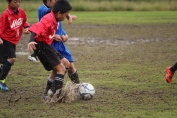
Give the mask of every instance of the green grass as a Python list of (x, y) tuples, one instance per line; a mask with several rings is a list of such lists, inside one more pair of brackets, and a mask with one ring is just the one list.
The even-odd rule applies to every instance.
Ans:
[[(112, 25), (131, 24), (139, 25), (144, 24), (166, 24), (171, 23), (169, 24), (176, 23), (177, 23), (177, 20), (176, 11), (152, 11), (154, 12), (144, 11), (140, 12), (136, 11), (131, 11), (127, 12), (127, 11), (122, 12), (118, 11), (112, 12), (75, 12), (71, 11), (70, 13), (71, 15), (75, 15), (78, 17), (77, 20), (73, 21), (73, 24), (80, 25)], [(34, 23), (37, 22), (37, 12), (27, 12), (28, 20), (30, 23)], [(66, 20), (62, 22), (65, 24), (67, 24), (67, 20)]]
[[(79, 18), (70, 25), (67, 25), (65, 20), (63, 26), (70, 37), (83, 37), (89, 41), (90, 37), (96, 39), (99, 43), (73, 44), (65, 44), (72, 53), (75, 59), (75, 65), (78, 71), (81, 82), (89, 82), (95, 87), (96, 93), (93, 99), (88, 101), (78, 100), (72, 103), (56, 103), (46, 104), (41, 101), (41, 96), (44, 91), (47, 78), (50, 72), (45, 71), (40, 63), (36, 63), (30, 62), (27, 58), (28, 55), (17, 55), (17, 59), (8, 76), (6, 81), (10, 90), (8, 92), (0, 91), (0, 117), (5, 118), (41, 118), (54, 118), (52, 117), (69, 118), (73, 117), (77, 118), (81, 117), (86, 118), (136, 118), (176, 118), (177, 114), (177, 101), (176, 97), (177, 79), (176, 74), (173, 79), (173, 83), (168, 84), (165, 80), (165, 68), (173, 65), (176, 61), (176, 54), (177, 50), (176, 45), (176, 29), (177, 25), (176, 20), (176, 11), (156, 11), (152, 12), (70, 12)], [(29, 41), (29, 35), (24, 35), (17, 46), (17, 52), (27, 52), (27, 44)], [(29, 22), (32, 23), (36, 22), (36, 11), (28, 11), (27, 14), (29, 17)], [(112, 41), (112, 44), (107, 44), (100, 42), (98, 41)], [(70, 80), (66, 74), (64, 83)]]
[[(93, 0), (69, 0), (69, 1), (73, 8), (73, 11), (175, 11), (177, 10), (176, 3), (177, 5), (177, 1), (175, 0), (154, 0), (149, 1), (141, 0), (132, 1), (130, 0), (110, 0), (112, 1), (104, 0), (97, 0), (99, 1)], [(36, 11), (39, 6), (42, 5), (42, 1), (38, 0), (31, 0), (29, 1), (22, 1), (21, 6), (25, 11)], [(3, 11), (4, 11), (7, 5), (6, 1), (0, 0), (1, 4), (0, 5), (0, 14), (2, 10)]]

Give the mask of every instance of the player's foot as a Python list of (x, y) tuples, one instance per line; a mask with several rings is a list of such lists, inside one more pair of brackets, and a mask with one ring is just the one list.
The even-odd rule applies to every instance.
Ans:
[(36, 57), (28, 56), (28, 59), (31, 61), (38, 62), (37, 58)]
[(77, 70), (76, 72), (72, 74), (68, 73), (68, 75), (72, 82), (78, 84), (79, 82), (80, 84), (78, 75)]
[(168, 83), (172, 82), (172, 78), (174, 74), (175, 73), (170, 70), (171, 67), (167, 67), (169, 68), (166, 68), (166, 80)]
[(6, 87), (6, 83), (4, 83), (0, 82), (0, 89), (7, 91), (10, 90)]
[(42, 100), (45, 100), (47, 98), (47, 94), (43, 94), (42, 96)]

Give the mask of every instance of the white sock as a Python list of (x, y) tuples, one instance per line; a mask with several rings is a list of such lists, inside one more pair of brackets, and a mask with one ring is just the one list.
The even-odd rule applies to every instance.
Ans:
[(75, 71), (72, 73), (71, 74), (77, 73), (76, 72), (76, 68)]
[(49, 77), (48, 76), (48, 81), (53, 82), (54, 80)]

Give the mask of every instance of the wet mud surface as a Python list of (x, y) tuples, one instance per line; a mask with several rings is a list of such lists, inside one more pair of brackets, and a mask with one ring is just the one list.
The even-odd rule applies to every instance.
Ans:
[[(158, 24), (152, 25), (65, 25), (67, 24), (63, 25), (64, 30), (66, 31), (69, 37), (69, 39), (65, 44), (69, 46), (70, 45), (83, 44), (98, 44), (117, 45), (123, 45), (132, 44), (140, 42), (142, 42), (167, 41), (176, 40), (177, 38), (177, 24), (164, 24), (156, 25)], [(20, 41), (19, 42), (17, 50), (19, 52), (24, 52), (28, 51), (27, 49), (27, 45), (29, 41), (30, 35), (23, 35)]]

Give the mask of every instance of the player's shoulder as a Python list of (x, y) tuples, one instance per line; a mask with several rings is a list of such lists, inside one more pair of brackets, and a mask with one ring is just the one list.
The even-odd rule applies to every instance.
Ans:
[(18, 8), (18, 11), (23, 12), (25, 12), (22, 8)]
[(39, 8), (38, 6), (38, 11), (45, 11), (49, 9), (47, 6), (43, 5), (42, 4)]

